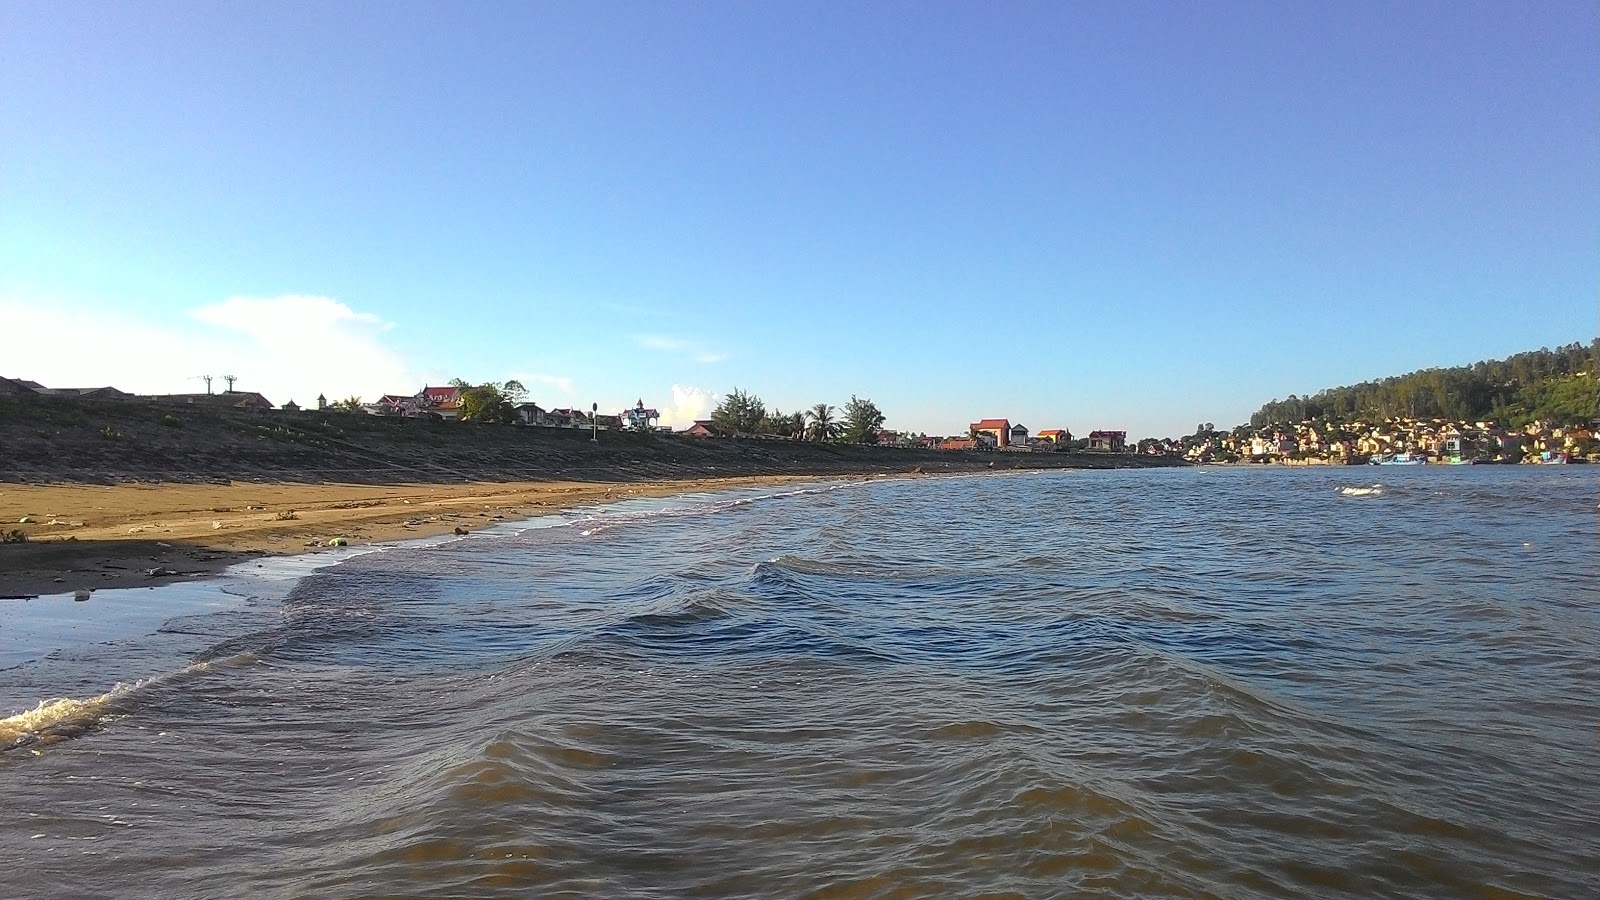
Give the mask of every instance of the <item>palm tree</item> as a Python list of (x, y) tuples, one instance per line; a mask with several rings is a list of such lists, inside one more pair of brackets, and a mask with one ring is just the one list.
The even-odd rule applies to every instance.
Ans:
[(810, 423), (808, 434), (811, 439), (819, 442), (828, 440), (836, 436), (840, 428), (839, 424), (833, 417), (835, 408), (825, 403), (819, 403), (806, 412), (805, 416)]

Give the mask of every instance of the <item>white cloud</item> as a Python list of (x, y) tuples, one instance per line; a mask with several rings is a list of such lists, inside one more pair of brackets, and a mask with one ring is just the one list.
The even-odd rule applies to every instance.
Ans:
[(697, 420), (708, 419), (717, 402), (716, 395), (710, 390), (699, 387), (674, 384), (672, 388), (672, 405), (660, 409), (661, 418), (658, 424), (680, 430), (687, 427)]
[(216, 376), (215, 388), (222, 390), (221, 375), (237, 375), (236, 390), (260, 392), (277, 405), (292, 399), (306, 406), (321, 392), (331, 400), (355, 394), (370, 400), (388, 392), (413, 392), (423, 383), (411, 364), (381, 341), (391, 324), (325, 296), (286, 295), (273, 298), (234, 298), (190, 311), (187, 321), (159, 325), (124, 313), (79, 309), (57, 302), (0, 298), (0, 320), (8, 323), (0, 336), (0, 374), (31, 379), (53, 387), (111, 386), (137, 393), (203, 392), (202, 373)]
[(699, 363), (708, 364), (720, 362), (728, 358), (729, 354), (711, 349), (696, 341), (666, 334), (633, 334), (632, 339), (638, 347), (645, 349), (684, 355)]

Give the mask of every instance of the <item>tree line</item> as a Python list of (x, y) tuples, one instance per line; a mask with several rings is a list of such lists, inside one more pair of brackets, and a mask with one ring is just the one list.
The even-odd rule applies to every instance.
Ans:
[(785, 413), (776, 408), (769, 411), (762, 400), (754, 394), (736, 388), (723, 397), (710, 416), (713, 427), (726, 434), (772, 435), (798, 440), (825, 441), (840, 441), (859, 444), (875, 444), (886, 417), (871, 400), (853, 396), (841, 409), (825, 403), (819, 403), (803, 411)]
[(1516, 354), (1505, 359), (1484, 361), (1465, 366), (1427, 369), (1374, 381), (1324, 390), (1307, 397), (1291, 396), (1264, 404), (1249, 420), (1254, 427), (1318, 419), (1341, 421), (1398, 417), (1497, 421), (1516, 428), (1542, 418), (1570, 424), (1595, 419), (1600, 388), (1600, 338), (1587, 346), (1577, 343)]

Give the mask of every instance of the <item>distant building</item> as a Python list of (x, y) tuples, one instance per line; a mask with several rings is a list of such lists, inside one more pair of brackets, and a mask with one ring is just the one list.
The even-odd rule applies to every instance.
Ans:
[(170, 394), (164, 395), (139, 395), (138, 399), (163, 403), (173, 403), (233, 408), (269, 410), (276, 409), (275, 405), (258, 392), (228, 391), (220, 393)]
[(297, 412), (300, 410), (300, 406), (291, 399), (285, 403), (280, 408), (281, 410), (289, 412)]
[(570, 408), (555, 408), (545, 412), (543, 424), (550, 427), (576, 427), (581, 424), (587, 424), (587, 413)]
[(1072, 441), (1072, 436), (1069, 430), (1063, 429), (1047, 429), (1039, 432), (1036, 437), (1039, 441), (1046, 441), (1059, 446), (1064, 445)]
[(656, 422), (660, 417), (659, 412), (652, 408), (646, 408), (641, 397), (634, 408), (625, 410), (619, 415), (624, 427), (639, 430), (649, 430), (654, 428)]
[(937, 449), (951, 451), (958, 451), (975, 450), (979, 445), (978, 441), (969, 437), (965, 438), (952, 437), (944, 439), (939, 445)]
[(1119, 431), (1094, 430), (1090, 433), (1088, 449), (1097, 451), (1110, 452), (1124, 452), (1126, 445), (1126, 431)]
[(1024, 447), (1028, 446), (1029, 436), (1029, 430), (1020, 423), (1013, 426), (1009, 429), (1009, 439), (1008, 443), (1015, 446)]
[(710, 420), (697, 420), (691, 426), (684, 430), (681, 434), (693, 437), (718, 437), (722, 436), (720, 431)]
[(994, 419), (984, 419), (970, 425), (969, 429), (976, 437), (989, 436), (993, 447), (1002, 448), (1007, 446), (1010, 438), (1011, 426), (1008, 419)]
[(0, 394), (24, 395), (31, 394), (45, 396), (78, 397), (88, 399), (132, 400), (135, 396), (109, 386), (78, 388), (50, 388), (30, 380), (0, 378)]
[(448, 420), (453, 420), (459, 417), (461, 403), (460, 390), (454, 386), (444, 386), (440, 387), (426, 386), (415, 398), (420, 414), (434, 416)]
[(513, 410), (519, 423), (526, 425), (537, 426), (547, 425), (546, 412), (535, 403), (528, 402), (517, 405)]

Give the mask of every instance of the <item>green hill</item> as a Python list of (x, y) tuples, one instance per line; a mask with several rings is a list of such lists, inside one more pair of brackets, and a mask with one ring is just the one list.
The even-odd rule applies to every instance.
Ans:
[(1494, 420), (1515, 428), (1541, 418), (1569, 425), (1593, 420), (1597, 415), (1597, 398), (1600, 394), (1600, 338), (1586, 346), (1580, 343), (1516, 354), (1503, 360), (1484, 361), (1461, 367), (1425, 369), (1404, 375), (1324, 390), (1307, 397), (1291, 396), (1264, 404), (1251, 418), (1251, 426), (1316, 419), (1339, 421), (1396, 417), (1441, 418), (1459, 421)]

